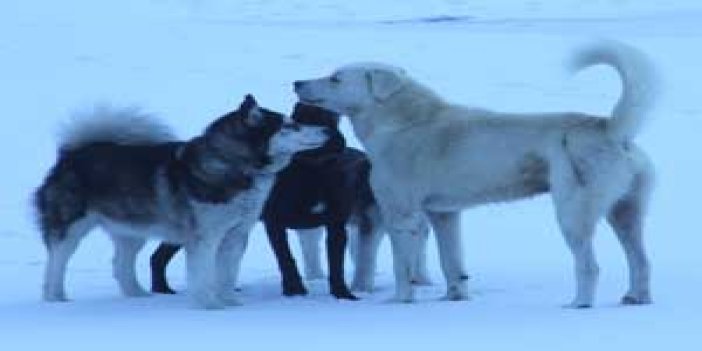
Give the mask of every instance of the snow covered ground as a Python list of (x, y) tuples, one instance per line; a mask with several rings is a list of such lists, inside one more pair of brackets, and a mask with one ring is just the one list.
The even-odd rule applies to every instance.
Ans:
[[(374, 1), (272, 0), (35, 1), (7, 0), (0, 3), (0, 94), (1, 98), (0, 159), (4, 168), (0, 186), (0, 340), (3, 349), (80, 348), (122, 349), (154, 347), (217, 349), (379, 349), (383, 347), (469, 349), (560, 349), (699, 349), (702, 320), (702, 237), (695, 218), (699, 215), (702, 115), (698, 80), (702, 77), (702, 5), (695, 1), (573, 0)], [(466, 211), (464, 217), (466, 256), (472, 276), (473, 302), (438, 302), (444, 288), (434, 250), (429, 262), (436, 285), (421, 289), (419, 302), (413, 305), (385, 304), (393, 290), (389, 246), (383, 246), (378, 279), (380, 290), (358, 302), (338, 302), (327, 296), (325, 282), (311, 282), (311, 297), (290, 299), (280, 297), (277, 270), (260, 227), (253, 234), (242, 272), (244, 306), (214, 313), (189, 309), (184, 296), (124, 299), (110, 276), (111, 244), (99, 233), (85, 240), (69, 267), (68, 292), (75, 302), (49, 305), (38, 300), (45, 254), (32, 220), (28, 196), (54, 160), (56, 130), (73, 110), (98, 101), (140, 105), (162, 116), (184, 137), (192, 136), (214, 117), (235, 107), (246, 92), (254, 93), (263, 105), (288, 112), (294, 101), (290, 81), (323, 74), (337, 65), (358, 60), (388, 61), (402, 66), (450, 99), (482, 107), (512, 111), (580, 111), (608, 114), (619, 94), (618, 80), (611, 71), (598, 67), (572, 77), (562, 68), (573, 49), (600, 37), (620, 39), (641, 48), (657, 63), (665, 84), (657, 111), (639, 141), (658, 167), (659, 181), (653, 200), (646, 236), (652, 262), (655, 305), (623, 308), (616, 303), (626, 287), (623, 257), (609, 228), (601, 226), (596, 243), (602, 271), (597, 307), (578, 312), (558, 307), (569, 300), (573, 287), (570, 257), (556, 227), (548, 197)], [(177, 286), (185, 288), (181, 257), (169, 272)], [(146, 284), (148, 249), (141, 256), (140, 278)]]

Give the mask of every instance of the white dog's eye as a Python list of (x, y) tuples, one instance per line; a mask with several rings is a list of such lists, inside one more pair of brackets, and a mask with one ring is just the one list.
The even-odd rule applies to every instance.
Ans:
[(329, 81), (332, 83), (337, 84), (341, 82), (341, 80), (338, 76), (334, 75), (329, 78)]

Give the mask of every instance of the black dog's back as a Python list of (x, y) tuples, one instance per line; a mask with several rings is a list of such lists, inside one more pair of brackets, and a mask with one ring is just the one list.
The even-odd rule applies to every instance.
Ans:
[(277, 175), (276, 183), (264, 208), (261, 220), (282, 223), (289, 228), (301, 229), (318, 227), (327, 223), (346, 222), (354, 213), (367, 206), (373, 201), (372, 193), (368, 184), (368, 176), (370, 168), (370, 164), (364, 153), (352, 148), (344, 148), (341, 152), (324, 158), (296, 157), (291, 164)]

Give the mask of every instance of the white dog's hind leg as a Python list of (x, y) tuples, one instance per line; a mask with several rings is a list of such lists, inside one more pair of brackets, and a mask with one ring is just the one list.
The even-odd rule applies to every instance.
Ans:
[(414, 269), (414, 275), (411, 282), (416, 285), (431, 285), (432, 283), (427, 265), (427, 247), (430, 229), (428, 223), (424, 222), (419, 230), (417, 238), (418, 240), (417, 246), (418, 254)]
[(599, 268), (596, 261), (592, 242), (598, 215), (592, 198), (588, 196), (586, 188), (574, 184), (570, 189), (566, 190), (557, 188), (553, 189), (557, 217), (562, 233), (575, 261), (576, 289), (576, 294), (573, 300), (567, 307), (576, 308), (588, 308), (593, 305), (596, 285), (599, 274)]
[(220, 235), (215, 238), (206, 236), (185, 244), (186, 254), (187, 277), (188, 285), (188, 292), (193, 303), (197, 307), (205, 309), (222, 309), (225, 305), (218, 295), (217, 282), (216, 266), (215, 262), (218, 248), (222, 239)]
[(241, 305), (236, 294), (241, 262), (244, 253), (248, 245), (249, 234), (248, 230), (244, 230), (232, 229), (222, 241), (217, 253), (216, 263), (218, 292), (220, 299), (226, 304), (232, 306)]
[(304, 262), (305, 278), (308, 280), (324, 279), (324, 274), (321, 261), (321, 240), (324, 233), (322, 228), (306, 229), (297, 229), (296, 231), (298, 239), (303, 256)]
[(465, 300), (470, 299), (466, 285), (467, 278), (464, 267), (461, 241), (460, 222), (460, 212), (429, 212), (428, 216), (434, 228), (436, 238), (439, 251), (441, 265), (447, 284), (446, 300)]
[(137, 279), (135, 267), (138, 253), (145, 244), (145, 239), (109, 234), (114, 244), (113, 271), (113, 276), (117, 281), (122, 291), (125, 296), (138, 297), (148, 296), (149, 294), (139, 283)]
[(94, 225), (87, 219), (82, 219), (72, 224), (66, 231), (63, 239), (50, 242), (47, 248), (48, 257), (46, 264), (43, 288), (43, 300), (51, 302), (68, 301), (65, 291), (65, 277), (67, 265), (71, 257), (76, 250), (80, 242)]
[(622, 304), (646, 304), (651, 303), (650, 288), (650, 273), (649, 262), (645, 252), (642, 235), (644, 214), (650, 186), (649, 176), (639, 175), (632, 192), (616, 203), (609, 214), (608, 219), (620, 242), (626, 256), (629, 272), (629, 288), (622, 300)]
[(588, 308), (593, 305), (596, 285), (599, 274), (599, 268), (596, 262), (592, 241), (595, 228), (595, 220), (589, 218), (588, 209), (580, 204), (572, 204), (570, 205), (559, 205), (558, 214), (558, 218), (562, 233), (575, 261), (576, 289), (576, 295), (572, 302), (566, 306), (574, 308)]

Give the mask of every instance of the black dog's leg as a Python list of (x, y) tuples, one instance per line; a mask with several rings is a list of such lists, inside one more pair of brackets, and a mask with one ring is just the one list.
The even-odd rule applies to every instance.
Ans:
[(283, 293), (285, 296), (306, 295), (308, 292), (303, 283), (300, 275), (298, 271), (293, 257), (289, 247), (285, 228), (265, 221), (265, 227), (271, 247), (273, 248), (282, 278)]
[(351, 293), (345, 281), (344, 272), (344, 258), (347, 241), (347, 235), (345, 225), (341, 224), (332, 224), (327, 226), (327, 236), (326, 240), (328, 259), (329, 282), (330, 286), (331, 294), (335, 297), (339, 299), (358, 300), (358, 298)]
[(173, 294), (177, 293), (169, 286), (166, 276), (166, 269), (168, 264), (175, 254), (180, 250), (181, 246), (163, 243), (154, 252), (150, 257), (151, 277), (152, 284), (151, 285), (151, 291), (155, 293), (169, 294)]

